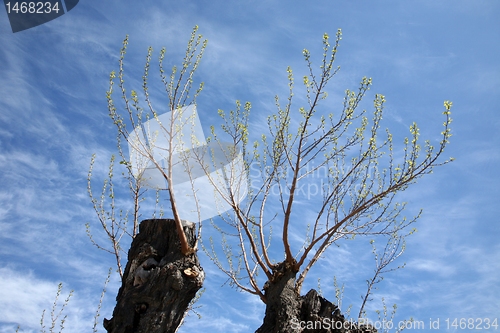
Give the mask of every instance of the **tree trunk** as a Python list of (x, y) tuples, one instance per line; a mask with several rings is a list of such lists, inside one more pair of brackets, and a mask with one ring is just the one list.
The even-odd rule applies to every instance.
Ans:
[[(113, 312), (113, 316), (111, 320), (104, 319), (104, 326), (108, 333), (160, 333), (175, 332), (182, 321), (191, 301), (201, 287), (204, 280), (204, 273), (201, 267), (196, 253), (186, 256), (181, 253), (180, 243), (174, 220), (168, 219), (149, 219), (141, 222), (139, 232), (133, 241), (128, 254), (128, 262), (125, 269), (121, 287), (116, 298), (117, 304)], [(184, 231), (189, 243), (193, 248), (196, 240), (194, 223), (184, 222)]]
[(294, 323), (300, 321), (300, 296), (296, 291), (295, 285), (296, 279), (296, 273), (284, 263), (280, 263), (274, 272), (272, 281), (268, 281), (265, 285), (266, 309), (264, 320), (262, 325), (255, 333), (288, 333), (293, 332)]
[(312, 289), (304, 296), (300, 296), (296, 290), (296, 273), (282, 262), (274, 272), (272, 281), (268, 281), (265, 286), (266, 306), (265, 318), (261, 327), (255, 333), (375, 333), (378, 331), (372, 327), (358, 324), (350, 320), (346, 320), (337, 306), (318, 294), (316, 290)]

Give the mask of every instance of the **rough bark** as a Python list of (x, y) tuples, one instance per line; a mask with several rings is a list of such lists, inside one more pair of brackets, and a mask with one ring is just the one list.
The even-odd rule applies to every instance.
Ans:
[(284, 262), (277, 266), (273, 273), (273, 278), (265, 284), (266, 310), (264, 320), (262, 325), (255, 333), (290, 333), (294, 323), (300, 316), (300, 296), (296, 291), (295, 285), (296, 279), (296, 273)]
[[(141, 222), (138, 235), (134, 239), (128, 254), (128, 262), (125, 269), (121, 287), (116, 298), (117, 304), (113, 312), (113, 316), (110, 320), (104, 319), (104, 326), (108, 333), (160, 333), (175, 332), (182, 321), (191, 301), (201, 287), (204, 280), (204, 273), (201, 267), (196, 253), (186, 256), (181, 253), (180, 243), (174, 220), (166, 219), (150, 219)], [(193, 248), (196, 240), (194, 223), (184, 222), (184, 231), (189, 243)]]
[(317, 291), (312, 288), (305, 296), (300, 296), (296, 290), (296, 272), (282, 262), (274, 272), (273, 278), (265, 284), (266, 308), (265, 317), (261, 327), (255, 333), (372, 333), (378, 332), (373, 327), (363, 326), (349, 320), (346, 320), (336, 305), (319, 295)]

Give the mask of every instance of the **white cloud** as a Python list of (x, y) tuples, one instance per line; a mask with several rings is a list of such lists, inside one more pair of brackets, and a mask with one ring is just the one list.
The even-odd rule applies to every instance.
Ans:
[[(52, 308), (58, 314), (69, 295), (72, 287), (71, 283), (63, 282), (61, 293), (54, 308), (58, 282), (39, 278), (29, 271), (13, 269), (8, 267), (0, 268), (0, 277), (3, 287), (0, 293), (0, 301), (3, 305), (3, 309), (0, 315), (1, 332), (13, 332), (8, 330), (20, 326), (20, 332), (39, 332), (41, 327), (40, 323), (44, 309), (44, 324), (47, 331), (52, 323), (51, 314)], [(61, 320), (66, 316), (64, 332), (84, 332), (92, 329), (99, 299), (99, 285), (89, 295), (89, 290), (84, 288), (74, 290), (66, 306), (56, 322), (56, 330), (60, 327)], [(104, 316), (110, 317), (111, 311), (109, 299), (105, 299), (97, 325), (98, 332), (102, 332), (102, 320)], [(117, 287), (114, 277), (109, 285), (114, 291)], [(105, 276), (97, 283), (102, 284)], [(112, 300), (114, 296), (109, 295), (106, 297)]]
[[(53, 302), (57, 286), (50, 282), (38, 280), (30, 273), (23, 273), (14, 271), (9, 268), (0, 268), (0, 274), (3, 287), (0, 292), (0, 301), (3, 305), (3, 310), (0, 315), (0, 321), (5, 322), (12, 322), (26, 325), (30, 327), (38, 326), (43, 309)], [(32, 314), (27, 317), (26, 314)]]
[(420, 270), (424, 271), (443, 276), (444, 277), (448, 276), (452, 274), (456, 271), (455, 267), (447, 264), (439, 260), (421, 259), (416, 258), (408, 262), (409, 269), (413, 269)]

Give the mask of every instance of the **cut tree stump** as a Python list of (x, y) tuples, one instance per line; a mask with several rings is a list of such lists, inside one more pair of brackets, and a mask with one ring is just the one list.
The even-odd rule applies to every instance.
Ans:
[[(175, 332), (182, 321), (189, 308), (190, 303), (195, 297), (197, 292), (202, 286), (205, 276), (196, 253), (186, 256), (181, 253), (180, 241), (176, 230), (175, 221), (170, 219), (150, 219), (140, 222), (139, 232), (134, 239), (128, 254), (128, 262), (125, 269), (121, 287), (116, 298), (117, 303), (110, 320), (104, 318), (104, 326), (108, 333), (160, 333)], [(196, 239), (195, 224), (183, 221), (185, 234), (191, 247), (195, 246)]]

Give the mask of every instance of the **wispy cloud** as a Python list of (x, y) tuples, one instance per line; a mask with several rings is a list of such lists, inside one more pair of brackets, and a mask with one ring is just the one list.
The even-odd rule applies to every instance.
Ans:
[[(4, 267), (0, 269), (0, 278), (4, 287), (0, 293), (0, 300), (4, 306), (0, 316), (1, 332), (9, 332), (19, 326), (22, 332), (38, 332), (41, 327), (40, 323), (44, 309), (44, 324), (47, 330), (51, 325), (51, 312), (56, 299), (57, 283), (35, 277), (32, 272), (24, 270), (20, 271), (12, 269), (9, 267)], [(55, 324), (58, 328), (61, 320), (68, 316), (65, 323), (66, 330), (73, 332), (79, 332), (88, 331), (92, 328), (93, 316), (97, 308), (98, 297), (93, 296), (83, 295), (83, 292), (77, 292), (70, 298), (69, 302)], [(54, 314), (57, 315), (61, 309), (71, 290), (71, 284), (65, 283), (57, 301)]]

